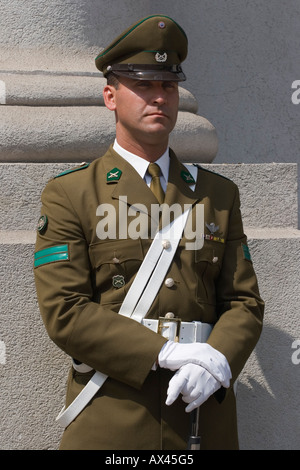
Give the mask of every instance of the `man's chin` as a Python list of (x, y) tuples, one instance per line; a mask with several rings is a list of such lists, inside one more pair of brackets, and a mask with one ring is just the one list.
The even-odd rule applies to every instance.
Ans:
[(156, 122), (148, 126), (147, 127), (147, 133), (149, 133), (153, 135), (157, 134), (158, 135), (162, 135), (169, 136), (174, 127), (175, 126), (170, 126), (170, 123), (168, 119), (168, 122), (166, 117), (164, 121), (162, 119), (160, 122)]

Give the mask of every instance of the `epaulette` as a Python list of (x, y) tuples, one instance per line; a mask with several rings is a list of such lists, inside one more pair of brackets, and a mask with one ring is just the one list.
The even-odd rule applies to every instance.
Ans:
[(210, 173), (214, 174), (223, 178), (227, 180), (232, 182), (233, 181), (229, 178), (219, 173), (218, 173), (215, 171), (202, 167), (200, 164), (194, 163), (194, 166), (197, 166), (200, 170)]
[(54, 179), (80, 170), (87, 168), (90, 164), (90, 163), (83, 162), (77, 167), (63, 171), (63, 172), (55, 176), (54, 175)]

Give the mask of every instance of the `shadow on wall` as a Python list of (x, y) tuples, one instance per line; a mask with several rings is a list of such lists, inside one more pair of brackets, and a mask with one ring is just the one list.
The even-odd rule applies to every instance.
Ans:
[[(238, 411), (240, 442), (241, 449), (256, 450), (300, 450), (300, 402), (299, 398), (300, 380), (300, 337), (298, 329), (298, 338), (272, 326), (266, 324), (258, 344), (253, 355), (246, 367), (238, 387)], [(259, 369), (253, 378), (251, 371), (253, 366)], [(256, 360), (256, 365), (252, 364)]]

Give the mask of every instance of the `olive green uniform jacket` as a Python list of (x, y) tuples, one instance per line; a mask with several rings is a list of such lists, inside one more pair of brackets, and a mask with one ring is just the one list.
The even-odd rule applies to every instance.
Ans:
[[(37, 236), (35, 260), (35, 280), (41, 314), (50, 338), (71, 357), (105, 374), (109, 377), (93, 400), (65, 430), (60, 449), (186, 449), (190, 416), (185, 411), (186, 404), (179, 397), (173, 405), (165, 406), (167, 386), (173, 373), (165, 369), (151, 370), (161, 348), (166, 340), (134, 320), (117, 314), (120, 307), (152, 241), (148, 235), (151, 225), (151, 204), (157, 204), (154, 195), (132, 166), (110, 148), (106, 154), (90, 164), (52, 179), (42, 193), (42, 219)], [(204, 204), (204, 244), (201, 249), (185, 250), (187, 239), (183, 237), (166, 277), (175, 280), (172, 288), (163, 284), (148, 313), (148, 318), (157, 318), (171, 312), (184, 321), (201, 321), (215, 324), (208, 343), (226, 356), (232, 372), (232, 385), (237, 378), (259, 338), (262, 326), (263, 306), (242, 225), (238, 190), (235, 184), (226, 178), (200, 168), (196, 188), (192, 191), (185, 177), (186, 170), (171, 150), (169, 178), (165, 200), (166, 204), (192, 204), (195, 212), (197, 204)], [(202, 449), (238, 449), (235, 398), (232, 386), (228, 390), (221, 389), (200, 407), (200, 428)], [(144, 223), (140, 224), (141, 236), (134, 239), (124, 233), (124, 217), (127, 207), (138, 203), (143, 204), (149, 220), (148, 229)], [(78, 373), (71, 367), (67, 388), (66, 405), (70, 404), (94, 373)], [(106, 218), (107, 229), (112, 230), (116, 221), (115, 238), (103, 238), (103, 214)], [(129, 215), (125, 227), (133, 223), (138, 231), (137, 219)], [(103, 203), (110, 204), (107, 212), (103, 212)]]

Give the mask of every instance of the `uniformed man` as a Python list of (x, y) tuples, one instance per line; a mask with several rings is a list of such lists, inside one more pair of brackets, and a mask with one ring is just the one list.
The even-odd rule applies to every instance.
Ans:
[[(259, 338), (262, 326), (263, 308), (241, 219), (238, 189), (230, 180), (201, 168), (188, 170), (168, 146), (169, 135), (175, 125), (178, 111), (178, 82), (185, 80), (181, 65), (187, 54), (187, 37), (182, 28), (171, 18), (161, 15), (152, 15), (133, 24), (97, 56), (95, 65), (107, 78), (104, 94), (105, 105), (116, 117), (116, 139), (105, 155), (94, 161), (57, 176), (48, 183), (42, 195), (42, 211), (38, 226), (34, 267), (38, 299), (42, 317), (50, 338), (73, 359), (68, 381), (65, 412), (74, 406), (78, 412), (66, 422), (60, 449), (186, 449), (191, 412), (200, 407), (199, 422), (202, 449), (238, 449), (238, 441), (234, 384)], [(193, 229), (180, 231), (179, 244), (172, 255), (173, 238), (160, 240), (162, 256), (171, 256), (169, 263), (159, 262), (152, 278), (149, 261), (156, 230), (169, 227), (163, 216), (165, 210), (176, 205), (183, 210), (173, 218), (177, 224), (188, 206)], [(128, 307), (138, 290), (142, 307)], [(195, 243), (189, 246), (191, 232), (195, 234)], [(163, 202), (164, 211), (153, 212)], [(197, 219), (202, 213), (204, 218), (199, 226)], [(89, 395), (91, 389), (97, 382), (97, 388)], [(131, 316), (134, 310), (140, 317)]]

